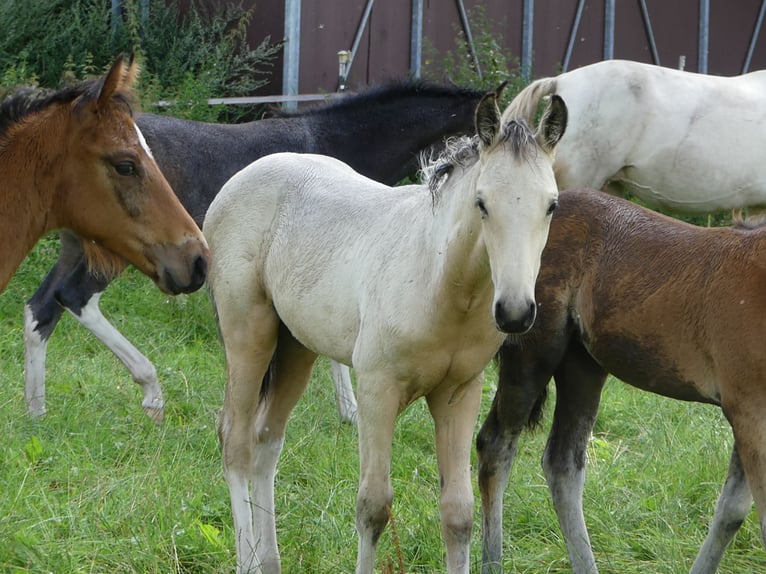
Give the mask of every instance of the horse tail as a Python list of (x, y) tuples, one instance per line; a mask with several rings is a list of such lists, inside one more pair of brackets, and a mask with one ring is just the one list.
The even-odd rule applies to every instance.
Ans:
[(269, 363), (269, 364), (266, 372), (263, 377), (259, 395), (259, 405), (265, 402), (273, 388), (273, 384), (275, 379), (276, 365), (275, 366), (276, 352)]
[(536, 430), (539, 426), (542, 420), (543, 412), (543, 408), (547, 399), (548, 393), (548, 385), (545, 385), (538, 396), (530, 412), (526, 425), (528, 430)]
[(557, 79), (553, 77), (539, 79), (533, 82), (516, 95), (503, 113), (503, 122), (512, 119), (523, 119), (530, 125), (534, 125), (539, 105), (543, 99), (555, 93), (557, 86)]

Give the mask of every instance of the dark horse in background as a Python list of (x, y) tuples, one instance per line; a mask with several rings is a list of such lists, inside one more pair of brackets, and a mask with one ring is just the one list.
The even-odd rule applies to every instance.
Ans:
[[(186, 209), (201, 227), (209, 205), (229, 177), (258, 158), (276, 152), (289, 151), (321, 154), (336, 157), (364, 175), (387, 184), (393, 184), (415, 171), (419, 152), (439, 143), (447, 136), (472, 133), (474, 111), (484, 92), (454, 87), (415, 82), (379, 87), (301, 112), (240, 124), (209, 124), (150, 114), (139, 115), (136, 120), (159, 166)], [(144, 391), (143, 408), (158, 423), (162, 418), (164, 403), (155, 367), (102, 314), (98, 306), (100, 297), (113, 278), (89, 273), (79, 236), (64, 231), (61, 235), (61, 249), (58, 260), (27, 305), (25, 312), (26, 372), (26, 400), (30, 415), (39, 416), (45, 414), (45, 360), (47, 343), (64, 310), (68, 310), (114, 352)]]
[(556, 381), (556, 402), (552, 427), (543, 457), (543, 468), (575, 574), (598, 572), (584, 519), (582, 502), (587, 444), (598, 412), (601, 392), (609, 373), (629, 385), (672, 398), (719, 405), (733, 429), (734, 445), (728, 475), (717, 504), (710, 530), (691, 570), (692, 574), (714, 573), (725, 550), (755, 502), (763, 539), (766, 544), (766, 349), (766, 224), (715, 228), (695, 227), (600, 192), (582, 190), (562, 192), (551, 226), (536, 287), (537, 321), (524, 337), (510, 338), (499, 352), (500, 366), (497, 394), (477, 439), (479, 478), (483, 515), (483, 573), (501, 572), (503, 495), (522, 429), (538, 420), (550, 378)]

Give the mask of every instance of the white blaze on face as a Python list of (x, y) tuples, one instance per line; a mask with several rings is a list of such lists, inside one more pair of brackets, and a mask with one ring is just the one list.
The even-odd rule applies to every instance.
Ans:
[(139, 139), (139, 141), (142, 147), (146, 152), (150, 158), (155, 159), (144, 137), (137, 124), (134, 123), (134, 126)]

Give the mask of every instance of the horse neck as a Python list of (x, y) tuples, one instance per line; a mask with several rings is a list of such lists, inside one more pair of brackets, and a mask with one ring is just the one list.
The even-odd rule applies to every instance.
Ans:
[(433, 225), (430, 235), (433, 251), (437, 256), (438, 263), (435, 267), (434, 279), (436, 283), (435, 288), (443, 297), (447, 294), (472, 300), (491, 285), (491, 272), (482, 230), (481, 218), (474, 204), (475, 199), (472, 191), (479, 173), (478, 163), (465, 172), (454, 176), (453, 182), (447, 181), (435, 203)]
[(55, 194), (58, 189), (61, 157), (48, 154), (50, 147), (46, 142), (64, 141), (63, 124), (53, 110), (40, 113), (40, 120), (27, 121), (12, 129), (7, 141), (0, 145), (0, 177), (3, 199), (0, 209), (0, 244), (7, 250), (0, 259), (0, 291), (5, 286), (16, 269), (41, 236), (58, 226)]
[(315, 152), (337, 157), (367, 177), (392, 185), (404, 177), (417, 171), (417, 153), (439, 142), (448, 136), (469, 133), (473, 128), (473, 117), (477, 99), (468, 95), (449, 95), (428, 97), (412, 95), (377, 103), (373, 101), (362, 109), (356, 107), (340, 108), (320, 114), (305, 116), (307, 128), (314, 136)]

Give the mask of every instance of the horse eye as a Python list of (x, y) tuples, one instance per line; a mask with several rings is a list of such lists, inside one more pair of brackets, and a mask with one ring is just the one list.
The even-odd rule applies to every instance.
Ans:
[(551, 215), (556, 209), (558, 206), (558, 200), (553, 200), (555, 201), (552, 201), (548, 208), (547, 213), (547, 215)]
[(122, 161), (113, 165), (118, 174), (122, 176), (133, 176), (137, 175), (137, 169), (135, 164), (131, 161)]
[(486, 207), (483, 200), (481, 198), (477, 198), (475, 204), (479, 209), (481, 213), (481, 218), (485, 218), (489, 215), (488, 214)]

